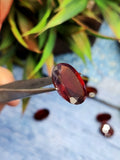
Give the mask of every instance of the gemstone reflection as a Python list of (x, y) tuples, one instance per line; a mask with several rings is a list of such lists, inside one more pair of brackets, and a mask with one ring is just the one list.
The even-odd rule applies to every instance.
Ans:
[(104, 122), (101, 124), (100, 131), (105, 137), (110, 137), (114, 134), (114, 130), (113, 129), (108, 123)]

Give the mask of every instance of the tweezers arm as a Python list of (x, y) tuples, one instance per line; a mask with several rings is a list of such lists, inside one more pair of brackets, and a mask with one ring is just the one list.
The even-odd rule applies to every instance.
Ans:
[(28, 97), (33, 95), (42, 93), (47, 92), (49, 92), (55, 90), (55, 88), (42, 88), (40, 87), (44, 87), (48, 85), (52, 84), (52, 78), (50, 77), (42, 77), (44, 78), (35, 79), (25, 80), (21, 80), (10, 83), (0, 86), (0, 103), (5, 103), (12, 100)]
[(0, 88), (4, 88), (19, 89), (33, 89), (42, 87), (52, 84), (52, 78), (50, 77), (44, 77), (36, 79), (24, 80), (20, 80), (10, 83), (0, 86)]
[(39, 94), (47, 92), (55, 91), (57, 89), (53, 88), (41, 88), (37, 89), (39, 88), (35, 89), (13, 89), (5, 88), (7, 89), (3, 88), (0, 88), (0, 103), (6, 103), (12, 100), (26, 98), (24, 97), (29, 97), (36, 94)]

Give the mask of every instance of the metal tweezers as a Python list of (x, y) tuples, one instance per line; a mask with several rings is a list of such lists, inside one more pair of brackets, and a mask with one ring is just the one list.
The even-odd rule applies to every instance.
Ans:
[[(29, 97), (36, 94), (39, 94), (47, 92), (55, 91), (57, 89), (55, 88), (47, 88), (45, 87), (49, 85), (54, 83), (52, 83), (52, 78), (50, 77), (42, 77), (42, 78), (26, 80), (20, 80), (10, 83), (3, 85), (0, 86), (0, 103), (6, 103), (12, 100), (26, 98), (24, 97)], [(97, 99), (99, 98), (93, 97), (95, 98), (91, 98), (110, 107), (114, 108), (118, 110), (120, 110), (120, 106), (116, 106), (112, 104), (110, 104), (110, 103), (103, 100)], [(44, 87), (46, 88), (43, 88)]]
[(26, 98), (24, 97), (29, 97), (33, 95), (42, 93), (47, 92), (54, 91), (57, 89), (53, 88), (42, 88), (40, 87), (44, 87), (48, 85), (52, 84), (52, 78), (50, 77), (42, 77), (42, 78), (26, 80), (20, 80), (10, 83), (3, 85), (0, 86), (0, 103), (5, 103), (12, 100)]

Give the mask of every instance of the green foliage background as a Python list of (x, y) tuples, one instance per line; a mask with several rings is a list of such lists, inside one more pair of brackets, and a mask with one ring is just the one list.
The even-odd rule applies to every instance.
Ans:
[[(57, 36), (60, 36), (67, 43), (69, 48), (83, 60), (83, 63), (87, 63), (85, 62), (86, 56), (92, 62), (91, 45), (89, 41), (88, 35), (92, 35), (101, 38), (112, 39), (116, 40), (120, 39), (120, 0), (14, 0), (11, 8), (7, 18), (4, 22), (1, 32), (0, 49), (1, 54), (0, 57), (0, 65), (6, 65), (11, 71), (14, 63), (24, 68), (24, 72), (23, 79), (37, 78), (42, 76), (41, 68), (45, 63), (50, 75), (52, 68), (54, 64), (54, 55), (53, 50), (55, 46)], [(103, 19), (106, 21), (113, 31), (116, 37), (114, 38), (99, 34), (96, 30), (89, 26), (89, 22), (93, 22), (93, 25), (102, 23)]]
[[(109, 25), (115, 34), (118, 39), (120, 38), (120, 6), (119, 0), (58, 0), (15, 0), (13, 3), (7, 19), (4, 23), (1, 33), (2, 33), (2, 39), (0, 45), (1, 56), (0, 61), (0, 65), (7, 65), (8, 68), (11, 69), (14, 62), (26, 68), (26, 63), (30, 66), (31, 63), (33, 66), (29, 71), (29, 75), (26, 73), (27, 76), (24, 78), (29, 78), (34, 77), (36, 73), (40, 72), (41, 67), (45, 62), (49, 63), (49, 57), (53, 52), (57, 36), (60, 35), (67, 43), (70, 49), (80, 57), (85, 64), (85, 57), (92, 61), (91, 50), (91, 46), (89, 41), (88, 34), (93, 34), (91, 35), (97, 36), (101, 38), (114, 39), (114, 38), (101, 35), (84, 23), (88, 20), (92, 20), (93, 24), (102, 22), (99, 15), (101, 15), (104, 19)], [(23, 62), (16, 53), (21, 51), (18, 49), (22, 47), (27, 49), (22, 53), (18, 53), (22, 56), (27, 58), (29, 63)], [(28, 72), (28, 70), (24, 70)], [(52, 62), (51, 65), (52, 68)], [(41, 74), (38, 75), (41, 76)]]

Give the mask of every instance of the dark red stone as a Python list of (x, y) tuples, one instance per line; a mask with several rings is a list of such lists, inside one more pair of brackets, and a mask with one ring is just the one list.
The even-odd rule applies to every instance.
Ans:
[(97, 89), (93, 87), (89, 87), (87, 86), (86, 88), (87, 92), (87, 96), (91, 98), (94, 98), (95, 97), (97, 93)]
[(41, 109), (37, 111), (34, 115), (34, 119), (37, 120), (42, 120), (48, 117), (49, 113), (49, 110), (47, 109)]
[(96, 116), (97, 121), (102, 122), (107, 121), (111, 119), (111, 115), (108, 113), (101, 113)]
[(105, 137), (110, 137), (114, 134), (114, 130), (113, 129), (108, 123), (104, 122), (101, 124), (100, 131)]
[(73, 104), (79, 104), (83, 102), (85, 100), (86, 96), (86, 87), (84, 82), (80, 75), (71, 65), (64, 63), (60, 63), (58, 64), (53, 68), (52, 75), (52, 80), (55, 87), (58, 92), (64, 99)]

